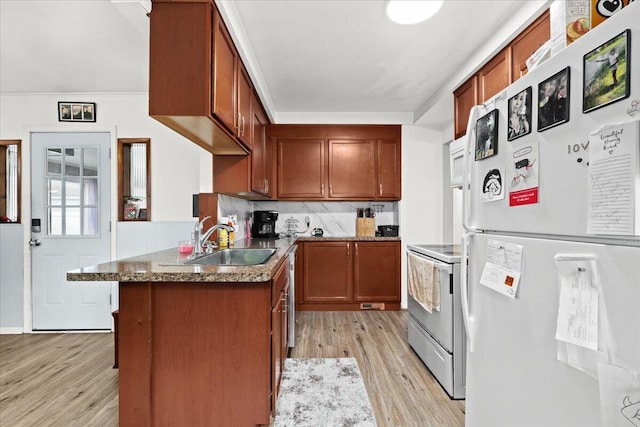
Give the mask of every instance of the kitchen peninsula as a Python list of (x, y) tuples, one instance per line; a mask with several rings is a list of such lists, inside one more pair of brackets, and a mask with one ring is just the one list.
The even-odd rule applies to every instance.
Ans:
[[(119, 369), (119, 426), (184, 425), (227, 425), (242, 426), (269, 425), (272, 405), (272, 384), (278, 384), (288, 343), (282, 329), (286, 322), (286, 298), (289, 283), (287, 256), (294, 246), (293, 239), (257, 240), (235, 243), (237, 248), (272, 248), (277, 251), (262, 265), (249, 266), (185, 265), (176, 248), (75, 270), (66, 274), (69, 281), (119, 281), (118, 351)], [(273, 391), (273, 404), (277, 395), (277, 385)]]
[(119, 281), (118, 348), (119, 374), (119, 426), (180, 425), (227, 425), (242, 426), (269, 425), (270, 417), (274, 416), (279, 382), (287, 352), (287, 311), (289, 284), (288, 256), (295, 246), (307, 245), (311, 241), (331, 243), (341, 239), (354, 244), (358, 241), (399, 244), (399, 238), (372, 237), (368, 238), (314, 238), (302, 237), (297, 240), (292, 238), (243, 240), (235, 242), (234, 248), (272, 248), (276, 251), (264, 264), (247, 266), (185, 265), (176, 248), (79, 269), (66, 273), (69, 281)]

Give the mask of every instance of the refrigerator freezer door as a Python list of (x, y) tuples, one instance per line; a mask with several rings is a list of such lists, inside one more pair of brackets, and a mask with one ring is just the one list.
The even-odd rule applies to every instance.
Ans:
[[(467, 381), (466, 426), (471, 427), (500, 426), (600, 426), (600, 406), (598, 382), (595, 378), (558, 360), (558, 342), (555, 338), (559, 299), (559, 279), (554, 258), (555, 254), (586, 254), (595, 256), (600, 279), (599, 342), (609, 349), (612, 364), (640, 371), (640, 335), (636, 326), (640, 324), (640, 311), (637, 306), (640, 296), (640, 248), (491, 235), (476, 234), (471, 236), (469, 270), (470, 290), (470, 312), (476, 323), (475, 349), (467, 354)], [(488, 239), (523, 245), (522, 275), (516, 298), (511, 299), (479, 283), (486, 259)]]
[[(630, 120), (634, 105), (640, 98), (640, 55), (630, 54), (631, 85), (630, 97), (586, 113), (582, 113), (583, 75), (583, 55), (621, 33), (626, 29), (631, 29), (631, 49), (635, 52), (640, 35), (640, 3), (634, 2), (508, 87), (505, 92), (494, 97), (495, 103), (489, 100), (478, 115), (483, 116), (495, 108), (499, 110), (497, 155), (476, 161), (472, 156), (467, 162), (470, 168), (470, 203), (465, 203), (465, 209), (470, 211), (467, 229), (506, 232), (572, 236), (587, 236), (589, 173), (589, 135), (605, 124), (612, 124)], [(540, 132), (537, 125), (538, 84), (567, 67), (570, 67), (570, 106), (569, 121)], [(518, 177), (512, 151), (516, 148), (526, 149), (535, 146), (539, 147), (537, 159), (529, 159), (532, 164), (529, 172), (538, 174), (538, 203), (509, 207), (509, 191), (514, 177)], [(511, 98), (530, 87), (533, 95), (531, 133), (507, 142), (508, 126), (508, 103)], [(494, 169), (501, 171), (501, 181), (505, 194), (504, 200), (484, 202), (483, 186), (486, 179)], [(636, 210), (640, 210), (640, 196), (636, 196)], [(640, 236), (640, 224), (636, 224), (636, 236)], [(640, 193), (637, 187), (636, 195)]]

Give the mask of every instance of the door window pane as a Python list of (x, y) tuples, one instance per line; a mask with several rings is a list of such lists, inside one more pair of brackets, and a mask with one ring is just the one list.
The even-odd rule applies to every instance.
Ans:
[(56, 236), (62, 236), (62, 208), (52, 207), (54, 208), (49, 208), (48, 213), (48, 229), (47, 231), (49, 235)]
[(61, 149), (55, 149), (51, 148), (47, 150), (47, 174), (50, 175), (56, 174), (58, 175), (62, 174), (62, 160)]
[(65, 182), (65, 206), (80, 206), (80, 179), (72, 177), (66, 177)]
[(99, 158), (98, 157), (98, 148), (84, 148), (83, 151), (83, 176), (87, 177), (90, 176), (97, 176)]
[(50, 235), (65, 236), (97, 236), (100, 230), (98, 214), (99, 208), (99, 190), (98, 172), (100, 151), (96, 146), (88, 148), (47, 148), (47, 199), (48, 221), (47, 231)]
[(48, 190), (47, 194), (48, 200), (48, 204), (52, 206), (62, 206), (62, 183), (61, 178), (57, 177), (47, 178), (48, 184), (47, 188)]
[(97, 235), (99, 231), (98, 226), (98, 208), (84, 208), (83, 213), (84, 222), (83, 225), (83, 233), (81, 234), (88, 235)]
[(80, 235), (81, 225), (81, 214), (80, 216), (81, 208), (73, 208), (67, 207), (65, 210), (66, 213), (65, 216), (66, 235)]
[(81, 169), (82, 165), (82, 155), (81, 157), (82, 150), (78, 149), (64, 149), (64, 174), (67, 176), (80, 176)]

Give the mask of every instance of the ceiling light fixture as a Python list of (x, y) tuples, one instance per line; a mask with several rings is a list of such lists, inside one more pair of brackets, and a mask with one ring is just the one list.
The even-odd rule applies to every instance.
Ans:
[(389, 0), (387, 6), (386, 11), (389, 18), (393, 21), (400, 24), (407, 25), (415, 24), (426, 20), (436, 14), (442, 6), (443, 0)]

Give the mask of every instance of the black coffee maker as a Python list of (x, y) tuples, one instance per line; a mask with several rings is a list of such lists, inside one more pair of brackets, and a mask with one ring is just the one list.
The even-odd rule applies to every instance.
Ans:
[(253, 238), (278, 238), (279, 236), (275, 229), (278, 216), (278, 212), (274, 211), (254, 211), (253, 216), (253, 222), (251, 232)]

